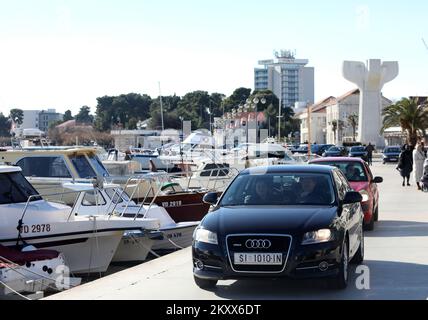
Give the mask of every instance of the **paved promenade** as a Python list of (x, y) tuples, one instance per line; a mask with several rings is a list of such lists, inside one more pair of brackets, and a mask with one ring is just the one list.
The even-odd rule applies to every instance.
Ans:
[(187, 249), (143, 264), (50, 297), (47, 299), (140, 299), (151, 300), (162, 299), (193, 300), (216, 299), (393, 299), (417, 299), (426, 300), (428, 296), (428, 194), (417, 191), (415, 186), (403, 188), (394, 164), (386, 165), (376, 162), (373, 168), (374, 174), (384, 177), (384, 183), (379, 185), (381, 195), (379, 215), (380, 219), (373, 232), (366, 232), (366, 257), (365, 264), (370, 272), (369, 290), (357, 289), (356, 282), (358, 276), (352, 268), (352, 280), (348, 289), (341, 291), (333, 291), (325, 288), (324, 282), (310, 280), (300, 281), (282, 280), (230, 281), (220, 281), (216, 291), (205, 291), (198, 288), (193, 281), (192, 273), (191, 250)]

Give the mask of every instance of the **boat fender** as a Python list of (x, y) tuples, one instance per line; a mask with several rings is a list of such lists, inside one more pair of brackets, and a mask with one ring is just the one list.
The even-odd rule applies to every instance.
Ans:
[(23, 247), (21, 251), (24, 252), (37, 251), (37, 248), (31, 245), (27, 245)]

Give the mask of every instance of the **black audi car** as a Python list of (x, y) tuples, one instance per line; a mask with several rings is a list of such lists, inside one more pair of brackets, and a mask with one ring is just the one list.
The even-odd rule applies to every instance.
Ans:
[(233, 181), (218, 200), (217, 193), (205, 194), (204, 201), (214, 206), (195, 231), (192, 247), (194, 280), (198, 286), (205, 289), (214, 288), (219, 280), (258, 278), (274, 278), (287, 277), (298, 278), (327, 277), (334, 288), (346, 288), (348, 280), (348, 262), (362, 263), (364, 255), (363, 214), (360, 203), (362, 199), (360, 193), (353, 191), (342, 172), (338, 168), (327, 166), (288, 166), (258, 167), (244, 170)]

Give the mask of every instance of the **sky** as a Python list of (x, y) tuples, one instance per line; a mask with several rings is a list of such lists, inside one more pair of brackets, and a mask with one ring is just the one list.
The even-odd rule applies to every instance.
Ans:
[(414, 95), (428, 95), (426, 76), (428, 69), (428, 51), (422, 39), (428, 43), (428, 26), (426, 22), (428, 2), (416, 1), (371, 1), (307, 0), (303, 1), (275, 0), (254, 1), (228, 0), (121, 0), (0, 0), (0, 111), (7, 115), (11, 108), (34, 109), (56, 108), (60, 113), (70, 108), (74, 115), (82, 105), (89, 105), (95, 111), (96, 97), (133, 92), (148, 94), (154, 98), (160, 95), (183, 94), (196, 90), (222, 93), (229, 95), (238, 87), (254, 88), (253, 71), (259, 60), (272, 59), (274, 50), (296, 50), (297, 58), (309, 59), (309, 66), (315, 67), (315, 97), (317, 101), (329, 96), (338, 96), (355, 87), (342, 77), (341, 68), (343, 60), (365, 61), (372, 58), (399, 62), (400, 74), (396, 79), (385, 85), (384, 95), (391, 99)]

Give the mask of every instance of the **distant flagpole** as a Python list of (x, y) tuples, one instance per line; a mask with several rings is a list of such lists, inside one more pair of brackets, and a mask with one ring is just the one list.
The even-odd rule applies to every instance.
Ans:
[(163, 104), (162, 100), (161, 89), (160, 82), (158, 82), (159, 90), (160, 103), (161, 111), (161, 119), (162, 131), (164, 130), (164, 126), (163, 109)]

